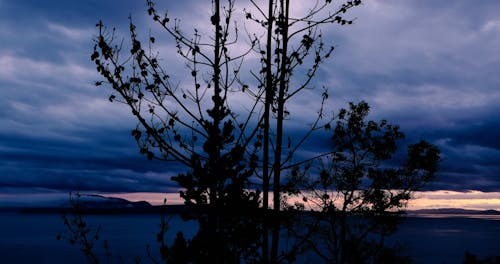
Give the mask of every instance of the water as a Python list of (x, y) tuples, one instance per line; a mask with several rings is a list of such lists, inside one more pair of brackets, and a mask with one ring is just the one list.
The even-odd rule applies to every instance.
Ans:
[[(58, 234), (64, 234), (66, 230), (61, 216), (56, 214), (30, 214), (0, 213), (0, 263), (86, 263), (84, 256), (76, 246), (72, 246), (66, 241), (58, 241), (56, 238)], [(122, 258), (127, 263), (133, 263), (138, 256), (145, 263), (151, 263), (148, 261), (147, 244), (151, 247), (150, 254), (159, 260), (159, 243), (155, 240), (160, 229), (160, 217), (155, 215), (91, 215), (85, 217), (87, 223), (94, 228), (101, 226), (100, 239), (96, 244), (97, 253), (102, 257), (104, 256), (104, 240), (107, 240), (113, 254), (112, 263), (121, 262)], [(170, 228), (166, 236), (166, 242), (171, 244), (176, 233), (182, 229), (188, 238), (193, 236), (197, 229), (197, 223), (192, 221), (187, 223), (182, 221), (179, 216), (170, 216), (168, 220)]]
[(481, 257), (496, 256), (500, 255), (500, 218), (493, 216), (489, 217), (481, 216), (474, 218), (471, 216), (451, 216), (435, 215), (435, 217), (429, 215), (425, 217), (410, 217), (398, 227), (398, 231), (389, 239), (393, 241), (399, 241), (405, 250), (403, 252), (410, 256), (418, 263), (462, 263), (466, 251), (473, 254)]
[[(487, 219), (456, 217), (440, 218), (432, 217), (410, 217), (399, 226), (399, 230), (388, 240), (389, 244), (398, 241), (402, 246), (402, 253), (411, 256), (418, 263), (461, 263), (466, 251), (482, 257), (492, 255), (500, 255), (500, 219)], [(87, 263), (78, 249), (67, 242), (56, 240), (57, 234), (64, 233), (65, 229), (62, 219), (59, 215), (0, 213), (0, 263)], [(126, 263), (134, 263), (135, 257), (140, 257), (143, 263), (151, 263), (148, 259), (146, 248), (147, 243), (152, 247), (150, 252), (153, 256), (158, 257), (158, 244), (155, 239), (159, 229), (160, 217), (153, 215), (95, 215), (86, 217), (89, 224), (94, 226), (102, 225), (101, 238), (109, 241), (113, 255), (112, 262), (118, 262), (118, 255), (122, 256)], [(173, 216), (170, 220), (170, 230), (167, 236), (172, 240), (177, 231), (181, 229), (186, 233), (186, 237), (191, 237), (197, 229), (197, 224), (193, 222), (185, 223), (177, 216)], [(102, 254), (102, 240), (98, 245)]]

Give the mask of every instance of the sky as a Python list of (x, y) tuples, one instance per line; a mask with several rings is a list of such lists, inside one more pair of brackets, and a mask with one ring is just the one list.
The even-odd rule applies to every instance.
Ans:
[[(444, 206), (465, 206), (460, 201), (469, 201), (467, 208), (500, 209), (500, 52), (500, 3), (495, 0), (470, 1), (466, 0), (441, 1), (427, 0), (367, 0), (346, 16), (354, 19), (353, 25), (341, 27), (334, 25), (322, 28), (328, 42), (335, 46), (335, 53), (318, 73), (314, 86), (330, 88), (331, 108), (346, 107), (348, 103), (364, 100), (370, 104), (373, 119), (386, 119), (401, 126), (408, 143), (426, 139), (441, 148), (443, 159), (437, 179), (419, 196), (432, 206), (449, 198), (455, 202), (439, 203)], [(61, 195), (76, 190), (101, 193), (175, 193), (179, 188), (169, 179), (184, 169), (178, 165), (146, 160), (140, 153), (130, 132), (137, 124), (126, 107), (107, 101), (111, 90), (93, 85), (100, 78), (90, 58), (97, 30), (94, 25), (101, 19), (127, 39), (128, 15), (132, 16), (142, 34), (160, 31), (147, 15), (145, 2), (131, 0), (84, 0), (0, 0), (0, 202), (22, 197), (28, 199)], [(204, 28), (211, 11), (195, 5), (197, 0), (170, 1), (160, 8), (168, 7), (170, 15), (181, 18), (187, 33), (195, 26)], [(300, 107), (308, 108), (316, 103), (305, 94), (291, 108), (300, 123), (309, 120)], [(182, 64), (178, 64), (167, 43), (162, 50), (167, 61), (172, 61), (182, 83)]]

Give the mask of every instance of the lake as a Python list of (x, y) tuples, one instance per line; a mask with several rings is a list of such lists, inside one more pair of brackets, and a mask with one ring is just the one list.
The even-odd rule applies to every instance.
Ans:
[(466, 251), (475, 255), (482, 257), (500, 255), (500, 220), (499, 216), (495, 216), (487, 217), (479, 214), (476, 218), (469, 215), (452, 216), (434, 215), (423, 217), (408, 217), (406, 221), (399, 226), (398, 230), (391, 238), (392, 241), (400, 241), (405, 248), (404, 253), (410, 256), (418, 263), (462, 263)]
[[(488, 218), (455, 216), (456, 217), (443, 217), (439, 215), (428, 215), (424, 217), (409, 217), (400, 225), (398, 230), (388, 241), (394, 244), (397, 240), (402, 246), (402, 253), (411, 256), (418, 263), (461, 263), (466, 251), (481, 257), (492, 255), (500, 255), (500, 219), (493, 217)], [(55, 240), (57, 235), (65, 232), (65, 228), (61, 216), (54, 214), (22, 214), (3, 212), (0, 216), (0, 263), (87, 263), (78, 249), (67, 242)], [(127, 263), (134, 263), (135, 256), (139, 256), (144, 263), (152, 263), (147, 259), (146, 244), (150, 244), (152, 255), (158, 257), (158, 244), (156, 240), (156, 235), (159, 229), (160, 217), (155, 215), (91, 215), (86, 218), (91, 225), (96, 226), (100, 224), (102, 228), (100, 235), (102, 239), (108, 240), (111, 248), (111, 252), (119, 253)], [(177, 216), (171, 216), (168, 237), (173, 238), (178, 230), (182, 228), (188, 237), (192, 236), (197, 228), (196, 222), (185, 223)], [(114, 255), (113, 262), (118, 262), (119, 258)], [(102, 249), (102, 241), (97, 245)]]

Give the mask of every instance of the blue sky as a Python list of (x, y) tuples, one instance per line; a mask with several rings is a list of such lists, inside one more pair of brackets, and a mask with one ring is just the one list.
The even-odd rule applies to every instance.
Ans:
[[(147, 161), (139, 152), (130, 132), (137, 125), (126, 108), (108, 101), (110, 90), (92, 85), (99, 77), (90, 59), (97, 22), (101, 19), (110, 27), (116, 26), (120, 35), (126, 38), (130, 13), (143, 33), (162, 32), (147, 17), (146, 6), (142, 1), (128, 0), (117, 1), (107, 0), (61, 1), (0, 0), (0, 171), (0, 193), (67, 192), (76, 189), (99, 192), (176, 192), (176, 186), (169, 178), (183, 169), (179, 165)], [(436, 182), (429, 186), (429, 190), (500, 192), (500, 33), (500, 2), (493, 0), (422, 1), (370, 0), (351, 12), (348, 17), (355, 18), (355, 23), (348, 27), (331, 26), (322, 29), (328, 41), (336, 47), (336, 52), (318, 73), (315, 86), (330, 88), (331, 109), (346, 107), (348, 102), (365, 100), (372, 106), (372, 119), (383, 118), (400, 125), (409, 142), (425, 139), (439, 146), (443, 153), (443, 162)], [(195, 0), (185, 1), (169, 1), (170, 15), (182, 18), (187, 32), (191, 32), (192, 26), (210, 16), (209, 9), (195, 6)], [(306, 94), (290, 107), (292, 113), (297, 113), (297, 121), (305, 123), (308, 117), (302, 109), (314, 104)], [(171, 63), (178, 66), (174, 71), (183, 72), (182, 64)], [(322, 143), (311, 145), (310, 149), (320, 148)], [(161, 54), (175, 61), (172, 54)]]

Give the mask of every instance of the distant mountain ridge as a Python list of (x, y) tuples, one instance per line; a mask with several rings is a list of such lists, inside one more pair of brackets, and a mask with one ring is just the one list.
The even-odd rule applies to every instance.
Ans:
[(500, 215), (500, 211), (494, 210), (474, 210), (458, 208), (441, 208), (437, 209), (430, 209), (408, 210), (407, 213), (410, 214), (456, 214), (461, 215), (459, 214), (468, 215), (472, 214), (483, 215)]
[(191, 215), (195, 215), (206, 212), (210, 208), (206, 205), (198, 206), (179, 204), (153, 205), (146, 201), (141, 201), (133, 202), (123, 198), (111, 197), (95, 194), (82, 194), (72, 196), (72, 198), (64, 201), (59, 200), (48, 205), (0, 208), (0, 211), (18, 212), (24, 214), (71, 214), (73, 213), (89, 215), (89, 214), (100, 215), (127, 214), (166, 214), (170, 215), (177, 214), (181, 214), (184, 216)]
[[(140, 201), (134, 202), (122, 198), (112, 197), (108, 197), (96, 194), (82, 194), (74, 198), (73, 203), (78, 203), (83, 213), (90, 214), (135, 214), (164, 213), (171, 214), (187, 212), (191, 209), (184, 205), (170, 205), (154, 206), (146, 201)], [(433, 214), (438, 215), (500, 215), (500, 211), (494, 210), (474, 210), (458, 208), (440, 208), (436, 209), (406, 210), (407, 215), (429, 215)], [(22, 213), (61, 213), (70, 212), (74, 207), (70, 200), (57, 204), (41, 207), (19, 207), (16, 209), (12, 208), (8, 210), (20, 211)]]
[(60, 203), (57, 205), (41, 207), (23, 207), (15, 209), (11, 208), (8, 211), (17, 211), (26, 214), (58, 214), (71, 213), (75, 212), (75, 205), (79, 206), (80, 213), (85, 214), (156, 214), (176, 214), (190, 211), (185, 205), (168, 205), (154, 206), (146, 201), (140, 201), (134, 202), (122, 198), (110, 197), (94, 194), (82, 194), (73, 199)]
[[(72, 201), (79, 203), (82, 208), (92, 209), (90, 208), (145, 208), (153, 206), (145, 201), (132, 202), (122, 198), (110, 197), (106, 197), (101, 195), (93, 194), (88, 195), (80, 195), (80, 197)], [(71, 207), (71, 204), (68, 202), (66, 207)]]

